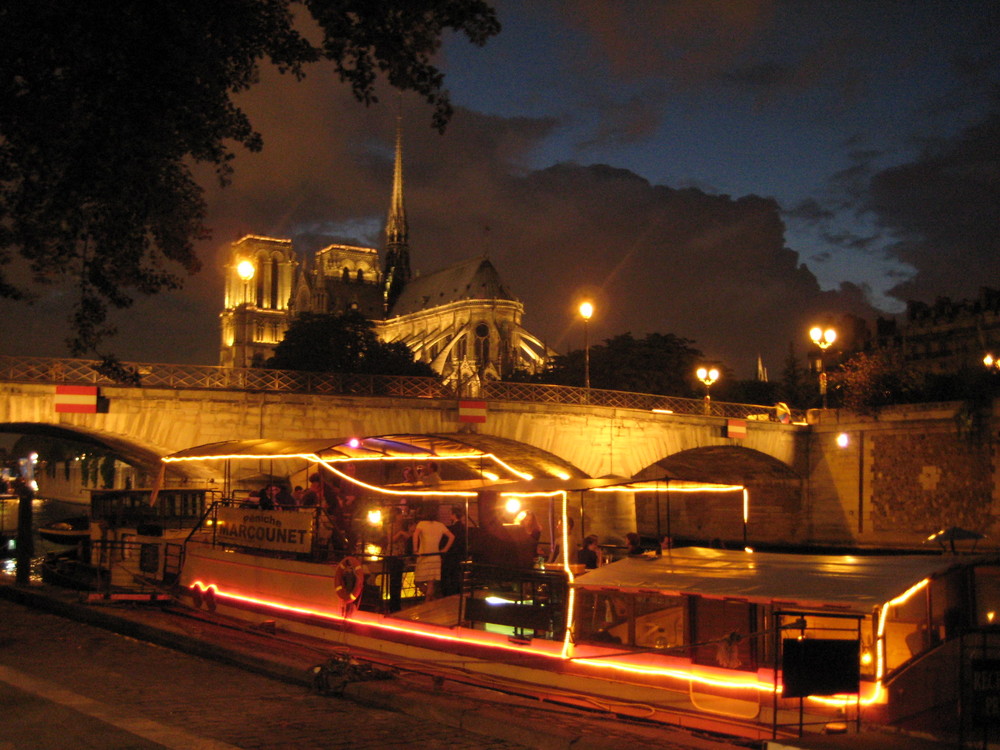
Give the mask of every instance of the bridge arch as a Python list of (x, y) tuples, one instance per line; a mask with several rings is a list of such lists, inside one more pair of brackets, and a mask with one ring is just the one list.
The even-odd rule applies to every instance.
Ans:
[(637, 478), (743, 485), (747, 490), (746, 519), (742, 494), (717, 492), (666, 493), (664, 497), (636, 496), (636, 519), (647, 535), (654, 528), (665, 534), (667, 527), (676, 539), (731, 546), (742, 545), (745, 532), (747, 544), (783, 542), (804, 538), (803, 519), (804, 478), (787, 464), (765, 453), (747, 447), (728, 445), (711, 445), (684, 450), (658, 460), (640, 472)]
[[(166, 452), (161, 448), (138, 439), (74, 424), (56, 424), (44, 422), (2, 422), (0, 426), (0, 433), (50, 437), (92, 448), (115, 456), (130, 467), (129, 480), (135, 486), (150, 486), (160, 470), (160, 457)], [(55, 497), (84, 502), (90, 499), (82, 491), (81, 466), (70, 467), (68, 479), (66, 473), (55, 466), (51, 466), (46, 476), (40, 476), (39, 480)], [(183, 466), (173, 466), (168, 469), (169, 481), (184, 484), (201, 480), (203, 476), (197, 467)]]

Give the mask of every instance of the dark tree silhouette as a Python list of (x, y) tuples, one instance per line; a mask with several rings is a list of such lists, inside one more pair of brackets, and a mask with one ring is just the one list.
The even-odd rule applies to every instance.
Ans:
[[(597, 388), (663, 395), (694, 397), (692, 375), (703, 354), (693, 347), (693, 341), (670, 334), (651, 333), (642, 339), (635, 339), (630, 332), (614, 337), (590, 348), (590, 364), (591, 386)], [(556, 356), (547, 370), (533, 377), (521, 378), (533, 382), (577, 386), (584, 386), (585, 353), (582, 349)]]
[(232, 97), (256, 83), (259, 65), (265, 61), (300, 77), (308, 63), (329, 59), (360, 102), (375, 102), (374, 85), (380, 74), (395, 88), (418, 92), (432, 106), (434, 126), (443, 128), (452, 111), (440, 71), (430, 62), (446, 30), (462, 33), (479, 45), (500, 30), (493, 9), (482, 0), (309, 0), (301, 4), (322, 29), (322, 43), (313, 46), (295, 27), (291, 0), (213, 0), (181, 3), (158, 0), (35, 0), (0, 3), (0, 297), (30, 299), (31, 285), (14, 281), (3, 269), (20, 256), (34, 282), (74, 281), (77, 286), (67, 345), (74, 356), (95, 352), (112, 330), (106, 324), (109, 308), (129, 308), (135, 297), (181, 286), (181, 274), (200, 270), (193, 243), (207, 236), (203, 192), (192, 176), (193, 163), (211, 164), (222, 184), (230, 179), (233, 142), (255, 152), (263, 142)]
[(338, 314), (305, 313), (294, 318), (282, 341), (277, 345), (274, 356), (267, 362), (267, 367), (300, 371), (395, 375), (437, 376), (427, 363), (415, 361), (409, 349), (401, 342), (384, 343), (375, 335), (373, 323), (357, 311)]

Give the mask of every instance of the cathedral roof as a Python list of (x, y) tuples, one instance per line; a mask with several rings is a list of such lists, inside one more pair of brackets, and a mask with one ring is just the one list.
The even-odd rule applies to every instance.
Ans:
[(464, 300), (500, 300), (519, 301), (507, 289), (501, 280), (498, 272), (485, 256), (470, 259), (430, 274), (414, 277), (409, 280), (391, 310), (391, 315), (395, 316), (411, 314), (442, 305)]

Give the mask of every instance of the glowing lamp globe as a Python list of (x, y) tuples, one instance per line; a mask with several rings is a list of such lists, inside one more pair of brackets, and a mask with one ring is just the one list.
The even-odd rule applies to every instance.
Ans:
[(238, 263), (236, 270), (239, 277), (245, 282), (249, 281), (255, 276), (255, 268), (253, 263), (248, 260), (243, 260)]

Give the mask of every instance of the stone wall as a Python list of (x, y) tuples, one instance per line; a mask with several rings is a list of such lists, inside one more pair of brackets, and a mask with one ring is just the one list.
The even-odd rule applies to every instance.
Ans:
[(963, 403), (907, 405), (883, 410), (876, 419), (835, 411), (811, 413), (809, 487), (807, 501), (812, 541), (914, 546), (923, 543), (930, 534), (942, 528), (958, 526), (988, 534), (993, 539), (1000, 537), (1000, 507), (995, 466), (997, 414), (995, 404), (975, 411)]

